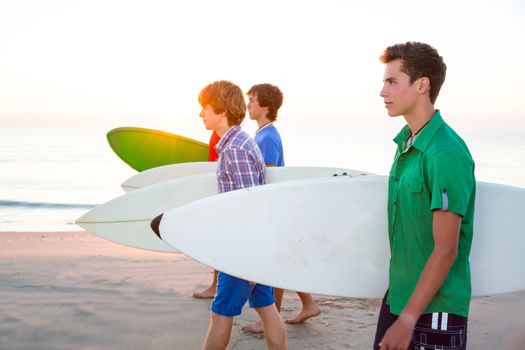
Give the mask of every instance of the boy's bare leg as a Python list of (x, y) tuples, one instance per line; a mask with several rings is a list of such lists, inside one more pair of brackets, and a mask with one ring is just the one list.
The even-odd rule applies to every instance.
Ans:
[(214, 275), (212, 283), (208, 288), (202, 291), (193, 293), (192, 296), (195, 298), (203, 299), (214, 298), (216, 293), (217, 281), (218, 271), (214, 269)]
[(255, 309), (261, 319), (264, 329), (267, 346), (269, 350), (287, 350), (287, 338), (286, 329), (281, 317), (274, 303), (271, 305), (266, 307), (256, 308)]
[(275, 302), (276, 307), (279, 313), (281, 312), (281, 307), (284, 293), (284, 289), (276, 288), (274, 288), (274, 292)]
[(297, 293), (301, 300), (302, 304), (302, 308), (300, 312), (294, 317), (285, 321), (286, 323), (291, 324), (298, 324), (302, 323), (308, 319), (316, 316), (321, 313), (321, 309), (310, 294), (301, 292), (297, 292)]
[[(263, 326), (261, 320), (255, 322), (243, 327), (242, 331), (255, 334), (259, 334), (264, 332)], [(278, 288), (274, 288), (274, 290), (275, 304), (278, 311), (280, 313), (282, 302), (284, 291), (283, 289)]]
[(228, 317), (219, 315), (211, 311), (211, 316), (209, 328), (203, 345), (202, 350), (225, 350), (228, 344), (230, 338), (233, 322), (233, 317)]

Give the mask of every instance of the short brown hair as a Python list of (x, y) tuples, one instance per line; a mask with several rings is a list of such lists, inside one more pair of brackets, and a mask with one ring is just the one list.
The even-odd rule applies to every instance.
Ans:
[(258, 84), (251, 87), (247, 94), (249, 96), (257, 96), (257, 100), (260, 107), (268, 107), (268, 113), (267, 118), (272, 121), (275, 121), (277, 118), (277, 114), (278, 110), (281, 106), (283, 101), (283, 95), (280, 89), (276, 86), (270, 84), (264, 83), (266, 84)]
[(228, 126), (240, 125), (245, 117), (246, 111), (246, 105), (244, 96), (240, 87), (229, 81), (221, 80), (223, 81), (216, 81), (205, 86), (199, 93), (198, 100), (202, 107), (211, 106), (214, 112), (218, 114), (225, 112), (225, 114), (228, 119)]
[(438, 54), (437, 50), (428, 44), (417, 42), (406, 42), (387, 47), (380, 57), (381, 61), (386, 64), (397, 59), (401, 59), (403, 64), (401, 70), (409, 76), (411, 85), (416, 80), (422, 77), (427, 77), (430, 82), (430, 90), (429, 94), (432, 104), (434, 104), (439, 94), (440, 89), (445, 80), (446, 72), (446, 66), (442, 57)]

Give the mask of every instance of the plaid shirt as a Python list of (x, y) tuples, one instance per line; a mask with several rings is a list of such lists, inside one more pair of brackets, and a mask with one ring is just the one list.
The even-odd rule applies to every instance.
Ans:
[(263, 157), (260, 150), (254, 140), (247, 134), (241, 130), (240, 126), (233, 126), (223, 135), (216, 146), (219, 156), (217, 171), (218, 187), (220, 193), (265, 184), (265, 165)]

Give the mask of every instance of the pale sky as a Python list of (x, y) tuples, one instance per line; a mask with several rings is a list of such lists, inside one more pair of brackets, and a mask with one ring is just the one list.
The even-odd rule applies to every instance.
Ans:
[(246, 92), (252, 84), (267, 82), (280, 86), (285, 96), (281, 122), (284, 128), (318, 127), (339, 130), (352, 126), (375, 127), (386, 120), (386, 112), (379, 94), (382, 84), (383, 66), (377, 58), (387, 45), (411, 40), (427, 42), (437, 48), (448, 66), (447, 78), (436, 105), (447, 119), (455, 121), (464, 128), (472, 125), (481, 128), (505, 127), (525, 129), (525, 116), (523, 110), (525, 73), (522, 62), (525, 56), (525, 1), (475, 1), (218, 1), (18, 0), (0, 0), (0, 126), (98, 126), (108, 129), (128, 125), (175, 131), (204, 130), (198, 118), (197, 94), (203, 86), (214, 80), (227, 79), (239, 84)]

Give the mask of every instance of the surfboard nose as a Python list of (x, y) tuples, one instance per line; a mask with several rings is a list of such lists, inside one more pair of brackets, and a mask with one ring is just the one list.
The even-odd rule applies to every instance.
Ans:
[(163, 214), (160, 214), (160, 215), (156, 217), (150, 222), (150, 226), (154, 233), (161, 239), (162, 239), (159, 228), (160, 224)]
[(89, 211), (77, 219), (76, 218), (75, 224), (80, 227), (86, 231), (91, 232), (93, 232), (93, 224), (91, 223), (90, 216), (91, 218), (90, 211)]
[(79, 226), (84, 227), (83, 224), (92, 221), (90, 220), (91, 216), (91, 211), (93, 210), (91, 210), (85, 213), (81, 216), (75, 220), (75, 224)]

